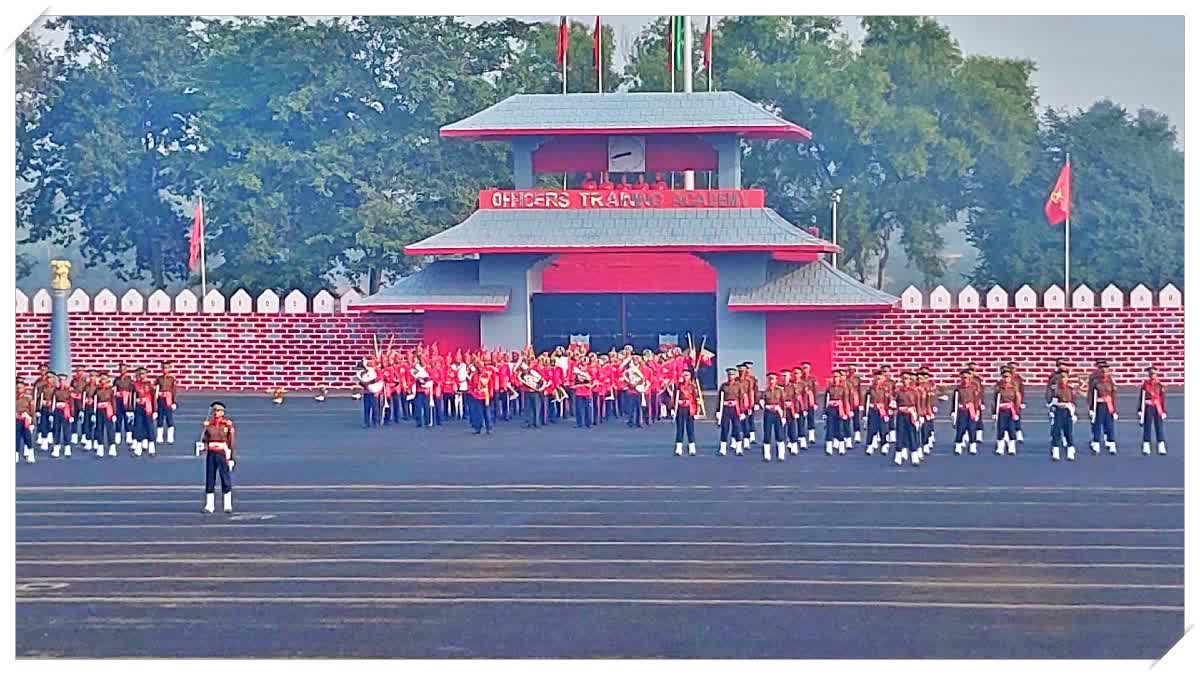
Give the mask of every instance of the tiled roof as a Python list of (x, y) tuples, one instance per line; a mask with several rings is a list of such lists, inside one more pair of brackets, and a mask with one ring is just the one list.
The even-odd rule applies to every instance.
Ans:
[(837, 307), (841, 308), (854, 306), (871, 307), (887, 307), (897, 303), (899, 298), (861, 283), (842, 271), (835, 269), (825, 259), (803, 264), (772, 262), (769, 269), (766, 283), (756, 288), (739, 288), (731, 290), (728, 302), (729, 309), (760, 310), (771, 309)]
[(595, 248), (693, 247), (698, 249), (757, 250), (776, 248), (805, 248), (813, 250), (833, 250), (831, 244), (788, 222), (769, 208), (649, 209), (561, 210), (522, 209), (506, 210), (479, 209), (460, 224), (407, 247), (406, 252), (411, 255), (456, 253), (483, 250), (490, 252), (529, 252)]
[(493, 308), (499, 310), (507, 307), (511, 290), (503, 286), (483, 286), (479, 285), (478, 260), (441, 260), (436, 261), (374, 294), (350, 304), (350, 309), (360, 310), (387, 309), (452, 309), (458, 307), (465, 309)]
[(463, 120), (444, 126), (442, 135), (469, 137), (504, 136), (543, 132), (608, 133), (614, 130), (660, 132), (678, 131), (701, 132), (705, 130), (783, 137), (794, 135), (811, 139), (810, 132), (769, 112), (761, 106), (733, 92), (670, 93), (656, 92), (602, 94), (525, 94), (512, 96)]

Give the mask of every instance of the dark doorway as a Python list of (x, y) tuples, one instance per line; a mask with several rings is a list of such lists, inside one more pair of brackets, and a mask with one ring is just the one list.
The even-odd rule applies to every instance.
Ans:
[[(638, 353), (646, 349), (658, 353), (660, 335), (676, 335), (680, 345), (686, 349), (690, 332), (698, 349), (703, 339), (706, 350), (716, 352), (715, 293), (607, 294), (567, 294), (534, 294), (531, 298), (533, 345), (537, 352), (548, 351), (557, 346), (569, 344), (571, 335), (589, 335), (590, 348), (596, 352), (605, 352), (631, 344)], [(715, 385), (714, 368), (701, 368), (701, 380), (707, 389)]]

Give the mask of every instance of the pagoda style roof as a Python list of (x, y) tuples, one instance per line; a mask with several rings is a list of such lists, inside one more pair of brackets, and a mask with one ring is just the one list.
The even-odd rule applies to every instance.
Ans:
[(773, 261), (769, 265), (766, 284), (755, 288), (736, 288), (731, 290), (727, 306), (733, 311), (767, 311), (809, 309), (881, 309), (890, 307), (899, 302), (899, 298), (864, 284), (834, 267), (823, 259), (803, 264)]
[(810, 131), (779, 117), (737, 93), (725, 91), (684, 93), (651, 92), (600, 94), (525, 94), (512, 96), (463, 120), (442, 127), (441, 136), (480, 139), (497, 139), (526, 135), (585, 135), (699, 133), (729, 133), (761, 138), (790, 138), (803, 141), (813, 138)]
[(349, 304), (349, 310), (382, 311), (440, 310), (447, 311), (502, 311), (508, 307), (511, 289), (504, 286), (481, 286), (479, 280), (478, 259), (472, 260), (442, 260), (436, 261), (372, 295)]
[(716, 252), (757, 251), (803, 253), (837, 252), (837, 247), (788, 222), (770, 208), (674, 208), (670, 209), (613, 209), (553, 210), (531, 209), (502, 210), (480, 209), (460, 224), (405, 248), (408, 255), (441, 255), (473, 253), (651, 252)]

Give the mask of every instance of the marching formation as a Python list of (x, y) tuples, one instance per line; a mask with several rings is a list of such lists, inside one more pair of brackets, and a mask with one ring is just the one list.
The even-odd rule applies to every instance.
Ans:
[[(476, 433), (491, 433), (495, 421), (522, 418), (531, 429), (574, 417), (577, 428), (588, 428), (613, 418), (624, 418), (628, 427), (640, 427), (673, 417), (675, 424), (675, 455), (696, 455), (695, 421), (705, 417), (704, 395), (696, 377), (697, 368), (713, 363), (711, 351), (674, 348), (659, 354), (634, 352), (631, 347), (598, 355), (578, 344), (547, 352), (473, 352), (442, 356), (433, 345), (403, 352), (386, 351), (364, 358), (358, 375), (362, 390), (364, 427), (410, 422), (419, 427), (436, 427), (455, 419), (467, 419)], [(885, 364), (863, 379), (854, 366), (835, 370), (822, 388), (807, 361), (790, 370), (768, 373), (765, 386), (753, 375), (751, 361), (728, 370), (716, 393), (715, 420), (720, 429), (718, 455), (739, 454), (761, 442), (764, 461), (781, 460), (823, 443), (825, 455), (844, 455), (860, 444), (866, 455), (891, 455), (893, 464), (919, 466), (934, 450), (940, 402), (948, 402), (948, 433), (952, 433), (954, 455), (977, 455), (985, 436), (984, 421), (989, 410), (995, 427), (994, 454), (1011, 457), (1025, 440), (1022, 422), (1027, 405), (1026, 381), (1012, 362), (1002, 367), (995, 382), (987, 386), (974, 363), (966, 364), (954, 385), (938, 386), (927, 369), (906, 370), (895, 376)], [(1050, 421), (1050, 459), (1076, 460), (1077, 399), (1086, 402), (1093, 454), (1116, 454), (1117, 389), (1107, 362), (1101, 360), (1083, 382), (1060, 360), (1046, 381), (1044, 397)], [(1166, 416), (1165, 387), (1152, 367), (1140, 389), (1138, 413), (1143, 432), (1142, 454), (1167, 453), (1162, 423)]]
[(39, 375), (32, 384), (17, 376), (16, 437), (16, 461), (36, 462), (36, 451), (49, 452), (50, 458), (71, 457), (73, 445), (94, 452), (96, 457), (116, 457), (118, 444), (125, 443), (134, 456), (156, 455), (156, 444), (173, 444), (175, 439), (176, 381), (170, 362), (162, 362), (158, 375), (153, 375), (144, 368), (138, 368), (131, 373), (127, 364), (119, 365), (115, 379), (108, 373), (77, 368), (73, 374), (54, 374), (47, 363), (41, 366)]

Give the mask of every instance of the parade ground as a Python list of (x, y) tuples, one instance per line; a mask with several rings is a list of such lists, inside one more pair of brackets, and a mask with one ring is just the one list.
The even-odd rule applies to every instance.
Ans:
[[(440, 429), (361, 428), (360, 403), (343, 397), (321, 404), (297, 395), (276, 407), (266, 397), (222, 396), (239, 433), (234, 515), (202, 515), (204, 462), (193, 456), (193, 442), (211, 396), (184, 395), (178, 410), (178, 442), (152, 458), (98, 459), (76, 447), (75, 457), (16, 467), (16, 652), (19, 657), (321, 657), (1028, 658), (1158, 658), (1183, 635), (1183, 418), (1168, 418), (1169, 456), (1143, 457), (1132, 396), (1120, 400), (1119, 455), (1092, 455), (1084, 415), (1077, 426), (1078, 461), (1050, 462), (1046, 414), (1031, 404), (1023, 419), (1027, 442), (1016, 456), (996, 457), (990, 437), (977, 456), (953, 456), (943, 408), (935, 452), (922, 466), (897, 468), (880, 456), (826, 456), (821, 448), (765, 464), (759, 444), (743, 457), (718, 457), (712, 419), (698, 424), (699, 456), (674, 457), (672, 423), (632, 431), (619, 422), (580, 432), (569, 422), (534, 431), (503, 422), (492, 436), (473, 436), (464, 421)], [(1168, 409), (1183, 411), (1183, 396), (1173, 395)]]

